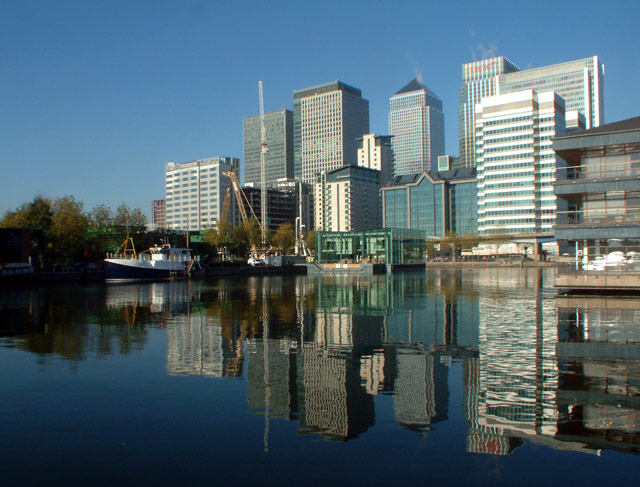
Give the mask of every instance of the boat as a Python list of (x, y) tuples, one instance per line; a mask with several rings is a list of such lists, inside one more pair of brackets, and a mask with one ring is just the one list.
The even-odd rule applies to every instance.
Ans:
[(8, 286), (26, 284), (30, 283), (34, 280), (35, 274), (33, 266), (27, 263), (8, 263), (0, 266), (0, 286)]
[(119, 281), (177, 279), (186, 278), (201, 269), (199, 258), (191, 256), (191, 248), (175, 248), (167, 244), (157, 245), (137, 254), (130, 236), (123, 244), (116, 253), (108, 255), (104, 262), (105, 279), (112, 282)]

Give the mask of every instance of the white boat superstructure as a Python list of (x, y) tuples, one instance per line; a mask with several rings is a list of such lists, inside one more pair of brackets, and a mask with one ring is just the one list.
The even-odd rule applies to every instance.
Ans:
[(130, 238), (115, 254), (109, 255), (105, 260), (105, 276), (107, 280), (113, 281), (147, 279), (159, 279), (182, 278), (190, 275), (193, 270), (200, 269), (199, 258), (191, 256), (191, 249), (185, 248), (175, 248), (167, 244), (152, 247), (146, 251), (137, 254)]

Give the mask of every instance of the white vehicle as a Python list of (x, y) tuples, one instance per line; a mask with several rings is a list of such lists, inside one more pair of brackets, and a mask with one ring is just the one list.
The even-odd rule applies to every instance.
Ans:
[(604, 256), (596, 256), (593, 260), (587, 261), (586, 255), (583, 259), (583, 270), (592, 270), (601, 271), (607, 269), (611, 270), (627, 264), (627, 259), (624, 253), (620, 251), (614, 251)]
[(265, 266), (265, 262), (263, 259), (256, 257), (250, 256), (247, 262), (248, 265), (256, 267), (261, 266)]
[(639, 263), (640, 261), (640, 252), (634, 251), (629, 251), (626, 256), (627, 258), (627, 262), (630, 263)]

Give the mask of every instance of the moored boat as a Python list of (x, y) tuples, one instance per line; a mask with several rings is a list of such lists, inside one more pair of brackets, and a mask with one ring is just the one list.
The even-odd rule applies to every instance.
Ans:
[(17, 285), (31, 283), (36, 275), (34, 269), (29, 263), (7, 263), (9, 264), (0, 265), (0, 286)]
[(128, 238), (116, 253), (108, 256), (104, 261), (105, 280), (111, 281), (148, 280), (175, 279), (187, 277), (200, 268), (198, 257), (191, 256), (191, 249), (185, 248), (174, 248), (167, 244), (156, 246), (136, 254), (132, 239)]

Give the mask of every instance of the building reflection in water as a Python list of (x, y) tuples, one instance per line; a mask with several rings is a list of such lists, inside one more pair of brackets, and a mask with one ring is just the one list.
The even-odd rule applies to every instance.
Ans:
[(185, 312), (173, 314), (167, 325), (168, 340), (167, 369), (170, 374), (198, 374), (216, 377), (241, 375), (246, 349), (249, 411), (265, 415), (265, 433), (270, 419), (298, 421), (298, 432), (342, 442), (359, 436), (374, 426), (376, 394), (392, 395), (395, 421), (404, 428), (423, 433), (449, 417), (449, 366), (454, 362), (462, 364), (463, 414), (467, 427), (467, 452), (506, 455), (526, 441), (558, 449), (598, 453), (604, 447), (636, 452), (640, 441), (640, 369), (640, 304), (637, 300), (555, 297), (553, 289), (545, 289), (542, 271), (533, 268), (495, 271), (431, 272), (421, 279), (398, 276), (296, 278), (286, 282), (270, 278), (250, 279), (242, 290), (221, 281), (214, 290), (203, 288)]
[[(526, 442), (559, 449), (596, 453), (609, 448), (638, 454), (640, 446), (640, 299), (556, 296), (554, 290), (543, 287), (552, 280), (537, 269), (469, 269), (462, 272), (448, 271), (363, 277), (292, 277), (121, 285), (91, 289), (53, 288), (5, 292), (0, 295), (0, 320), (4, 346), (27, 350), (44, 358), (53, 353), (78, 365), (92, 353), (102, 357), (143, 348), (148, 341), (149, 327), (167, 330), (166, 370), (169, 375), (199, 375), (209, 377), (247, 377), (249, 411), (265, 416), (265, 448), (268, 444), (269, 420), (297, 421), (299, 432), (341, 442), (366, 434), (375, 424), (375, 409), (380, 393), (393, 398), (393, 418), (400, 427), (423, 434), (451, 417), (449, 389), (462, 389), (462, 413), (466, 428), (466, 451), (504, 456)], [(462, 368), (462, 384), (450, 384), (450, 365)]]
[(557, 402), (561, 417), (558, 426), (557, 437), (562, 440), (586, 443), (590, 448), (611, 448), (640, 454), (640, 304), (637, 298), (559, 297), (557, 301), (558, 311), (558, 338), (557, 351), (559, 375)]

